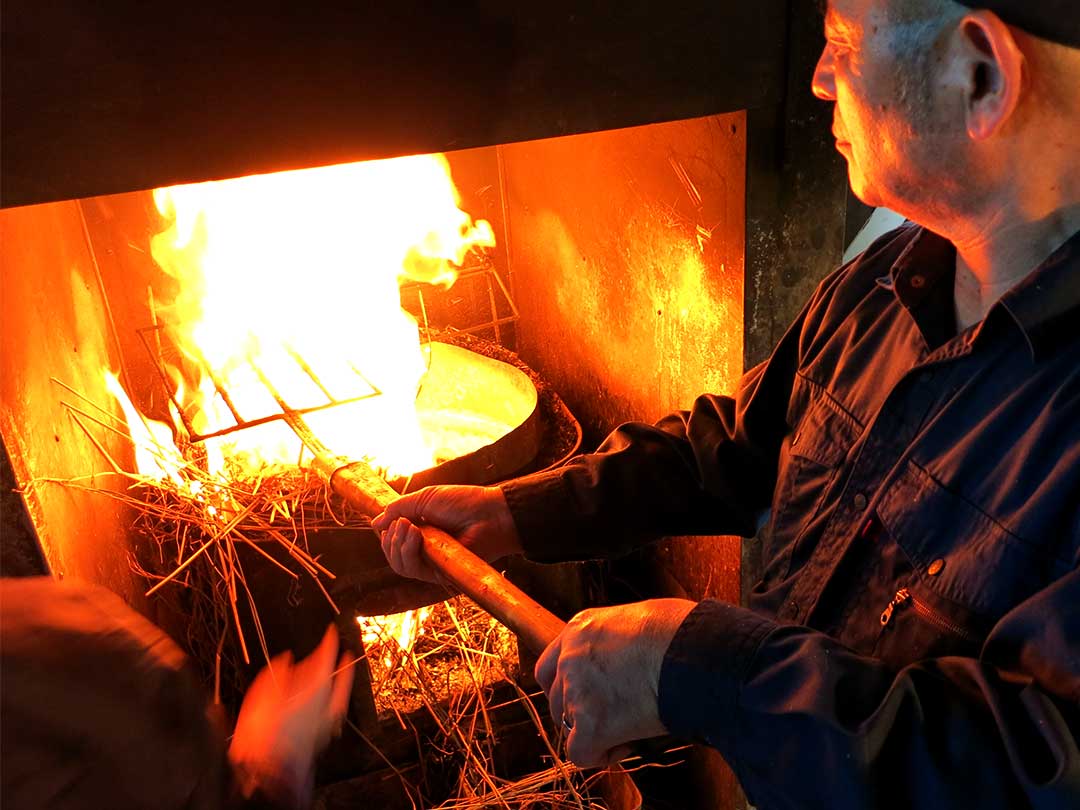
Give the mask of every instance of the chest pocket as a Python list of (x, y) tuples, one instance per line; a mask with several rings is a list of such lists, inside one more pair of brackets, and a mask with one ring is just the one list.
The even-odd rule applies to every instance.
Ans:
[(1071, 569), (1068, 562), (1015, 535), (989, 515), (940, 482), (910, 459), (904, 466), (898, 479), (888, 486), (877, 510), (884, 526), (912, 563), (914, 575), (909, 591), (933, 609), (939, 622), (981, 637), (1003, 615)]
[(815, 529), (827, 518), (829, 512), (827, 496), (837, 479), (852, 448), (862, 431), (862, 426), (819, 386), (803, 377), (798, 377), (787, 417), (793, 429), (781, 448), (777, 482), (772, 505), (773, 518), (766, 557), (765, 577), (766, 583), (785, 577), (802, 565), (812, 549), (806, 539), (820, 535)]

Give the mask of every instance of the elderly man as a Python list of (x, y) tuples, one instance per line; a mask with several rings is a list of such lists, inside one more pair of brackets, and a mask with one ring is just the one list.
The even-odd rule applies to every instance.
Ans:
[(868, 204), (888, 206), (911, 219), (823, 282), (767, 362), (747, 372), (733, 398), (709, 395), (654, 425), (624, 424), (596, 451), (561, 468), (491, 488), (437, 488), (400, 499), (376, 520), (388, 558), (398, 572), (427, 577), (415, 523), (424, 520), (450, 530), (488, 559), (517, 550), (540, 561), (615, 554), (664, 533), (752, 533), (759, 516), (771, 507), (764, 573), (745, 609), (725, 603), (664, 600), (586, 611), (575, 618), (536, 665), (555, 717), (569, 729), (568, 754), (583, 766), (607, 762), (627, 741), (668, 732), (706, 742), (721, 751), (759, 807), (1080, 807), (1080, 40), (1080, 13), (1067, 0), (830, 0), (825, 19), (827, 41), (812, 82), (815, 95), (835, 105), (833, 130), (854, 190)]

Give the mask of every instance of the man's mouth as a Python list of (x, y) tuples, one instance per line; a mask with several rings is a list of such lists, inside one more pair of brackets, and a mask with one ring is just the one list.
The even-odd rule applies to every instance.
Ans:
[(850, 142), (847, 137), (841, 134), (838, 125), (839, 124), (838, 117), (834, 117), (833, 123), (831, 127), (831, 132), (838, 146), (842, 145), (850, 145)]

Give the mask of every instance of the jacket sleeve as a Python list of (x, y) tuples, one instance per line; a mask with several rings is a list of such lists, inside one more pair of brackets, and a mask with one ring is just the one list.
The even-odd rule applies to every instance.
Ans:
[(797, 361), (799, 337), (805, 311), (778, 345), (770, 359), (745, 373), (734, 396), (701, 395), (690, 410), (672, 413), (655, 424), (625, 423), (609, 435), (595, 453), (575, 457), (560, 468), (516, 479), (502, 485), (527, 557), (539, 563), (620, 555), (648, 540), (670, 534), (754, 534), (759, 515), (769, 506), (774, 486), (780, 445), (788, 430), (786, 415)]
[(673, 734), (703, 741), (722, 752), (754, 804), (771, 808), (954, 807), (1007, 808), (1080, 808), (1080, 570), (1076, 570), (1007, 613), (990, 633), (977, 658), (955, 657), (925, 660), (893, 672), (878, 660), (860, 656), (823, 634), (804, 627), (781, 625), (741, 608), (717, 602), (702, 602), (684, 621), (668, 650), (661, 675), (659, 700), (662, 719)]
[(733, 396), (704, 395), (697, 398), (690, 410), (672, 413), (655, 424), (625, 423), (608, 436), (595, 453), (578, 456), (559, 468), (519, 478), (501, 485), (528, 558), (541, 563), (619, 555), (663, 535), (704, 534), (755, 535), (758, 519), (771, 504), (781, 445), (789, 431), (788, 408), (800, 359), (809, 344), (845, 318), (846, 310), (863, 297), (838, 294), (853, 277), (863, 286), (873, 284), (882, 265), (901, 252), (915, 231), (905, 226), (883, 236), (860, 256), (823, 280), (767, 361), (745, 372)]

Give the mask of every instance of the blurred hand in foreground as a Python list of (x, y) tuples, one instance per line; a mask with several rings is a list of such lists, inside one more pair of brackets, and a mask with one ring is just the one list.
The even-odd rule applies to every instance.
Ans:
[(295, 663), (291, 651), (278, 655), (256, 677), (244, 697), (229, 752), (239, 788), (246, 798), (257, 793), (291, 800), (287, 804), (304, 807), (312, 789), (315, 756), (325, 748), (332, 735), (339, 733), (348, 707), (353, 679), (353, 670), (347, 653), (338, 658), (339, 640), (335, 625), (330, 625), (319, 645), (307, 658)]
[(449, 485), (429, 487), (397, 499), (372, 521), (372, 526), (380, 536), (383, 551), (392, 569), (402, 576), (433, 582), (439, 581), (434, 570), (427, 562), (422, 552), (422, 538), (417, 525), (429, 525), (444, 530), (487, 562), (522, 550), (513, 518), (501, 489), (495, 486), (489, 487)]
[(659, 717), (658, 690), (662, 662), (675, 633), (696, 603), (680, 599), (658, 599), (625, 605), (586, 610), (574, 616), (560, 636), (549, 645), (536, 664), (535, 675), (548, 697), (551, 714), (557, 728), (567, 733), (567, 756), (580, 767), (599, 767), (615, 763), (629, 754), (628, 743), (668, 733)]

